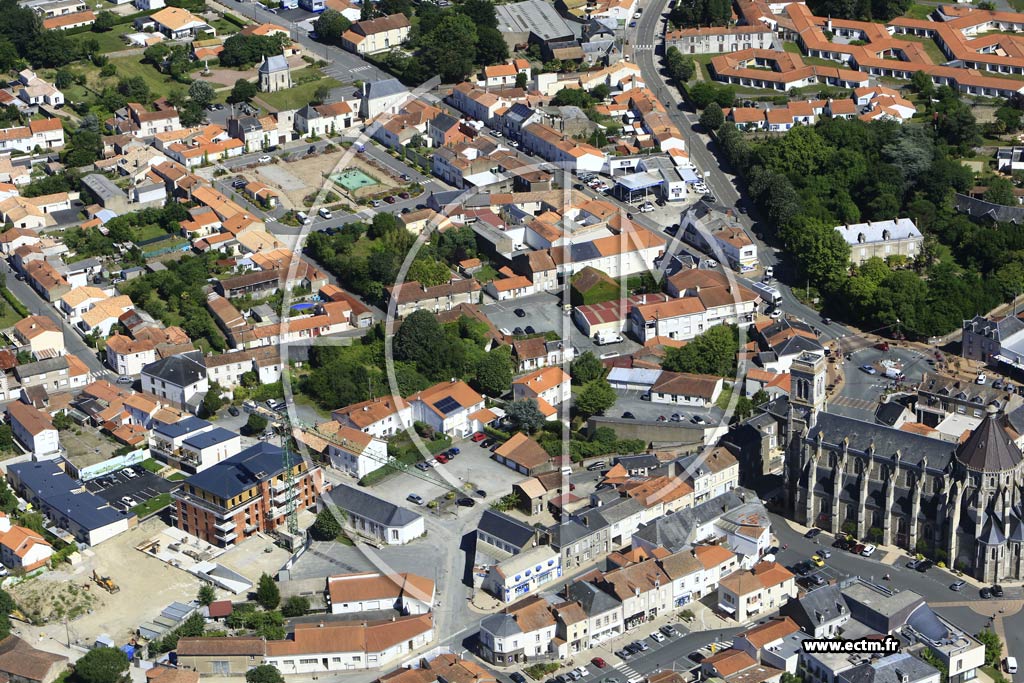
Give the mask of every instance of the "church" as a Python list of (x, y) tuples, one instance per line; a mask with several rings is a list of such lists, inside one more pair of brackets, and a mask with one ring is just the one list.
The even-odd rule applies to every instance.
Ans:
[(258, 69), (259, 85), (259, 90), (263, 92), (275, 92), (291, 88), (292, 84), (289, 65), (286, 58), (282, 55), (274, 55), (264, 58)]
[(993, 400), (979, 407), (980, 423), (959, 442), (947, 441), (826, 412), (826, 359), (819, 354), (803, 353), (791, 366), (792, 387), (789, 399), (782, 398), (769, 405), (766, 414), (752, 418), (750, 422), (760, 420), (760, 431), (775, 429), (773, 441), (782, 452), (782, 488), (786, 515), (800, 524), (925, 554), (986, 582), (1024, 579), (1024, 566), (1021, 555), (1024, 544), (1024, 457), (1020, 448), (1021, 433), (1011, 425), (1000, 401)]

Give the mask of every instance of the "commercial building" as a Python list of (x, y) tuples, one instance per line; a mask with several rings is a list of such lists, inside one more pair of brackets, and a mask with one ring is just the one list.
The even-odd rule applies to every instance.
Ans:
[(335, 485), (330, 501), (345, 513), (345, 526), (354, 533), (365, 536), (389, 545), (405, 544), (422, 536), (426, 533), (423, 517), (419, 514), (376, 497), (360, 489), (344, 485)]

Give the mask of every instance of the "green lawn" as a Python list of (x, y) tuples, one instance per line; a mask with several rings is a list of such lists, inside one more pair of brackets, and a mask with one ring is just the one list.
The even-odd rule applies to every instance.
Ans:
[(727, 409), (728, 405), (732, 398), (733, 391), (731, 386), (725, 385), (719, 397), (715, 402), (716, 406), (722, 409)]
[(184, 473), (179, 471), (174, 473), (167, 477), (167, 480), (176, 482), (178, 481), (182, 481), (186, 479), (188, 475)]
[(141, 462), (142, 467), (148, 471), (154, 473), (159, 473), (165, 466), (161, 463), (152, 458), (148, 458)]
[(71, 40), (78, 44), (88, 40), (96, 40), (99, 45), (101, 53), (108, 53), (128, 49), (128, 47), (122, 38), (126, 34), (134, 32), (133, 26), (129, 23), (116, 26), (109, 31), (100, 33), (90, 31), (71, 35)]
[(479, 271), (474, 275), (478, 282), (484, 283), (488, 283), (496, 279), (498, 276), (497, 270), (489, 264), (483, 264)]
[(161, 493), (147, 501), (133, 508), (132, 511), (137, 517), (142, 518), (147, 516), (170, 505), (171, 503), (171, 493)]
[(273, 93), (259, 93), (258, 98), (278, 110), (292, 110), (301, 108), (313, 100), (314, 94), (318, 88), (325, 86), (332, 88), (338, 87), (342, 84), (329, 76), (285, 90)]
[(933, 39), (925, 37), (911, 35), (898, 35), (893, 37), (898, 40), (905, 40), (922, 44), (926, 52), (934, 64), (942, 64), (949, 61)]
[(132, 77), (139, 76), (143, 78), (151, 91), (153, 99), (165, 96), (169, 93), (172, 86), (176, 84), (173, 79), (159, 72), (151, 64), (145, 64), (140, 61), (140, 56), (111, 58), (109, 63), (114, 65), (117, 70), (117, 77)]
[(162, 229), (158, 224), (151, 224), (149, 225), (141, 226), (134, 229), (136, 241), (145, 242), (168, 236), (168, 233)]
[(228, 36), (240, 31), (240, 28), (236, 25), (222, 18), (218, 18), (209, 24), (216, 29), (218, 36)]
[(784, 50), (789, 53), (798, 54), (802, 54), (799, 46), (796, 42), (790, 41), (784, 41), (783, 44)]
[(935, 6), (924, 5), (915, 3), (902, 15), (910, 18), (924, 20), (928, 19), (932, 12), (935, 10)]

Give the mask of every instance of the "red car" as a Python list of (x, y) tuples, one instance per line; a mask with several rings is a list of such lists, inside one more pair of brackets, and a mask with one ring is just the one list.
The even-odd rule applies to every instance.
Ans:
[(477, 432), (472, 435), (471, 440), (476, 443), (478, 443), (486, 439), (486, 435), (482, 432)]
[(435, 456), (436, 461), (441, 464), (445, 464), (449, 462), (448, 456), (442, 453)]
[(890, 349), (888, 342), (882, 342), (880, 343), (875, 345), (875, 348), (879, 350), (884, 352), (888, 352)]
[(606, 662), (600, 657), (595, 657), (590, 661), (596, 668), (602, 669), (607, 666)]
[(397, 201), (395, 196), (389, 196), (384, 199), (385, 203), (393, 204)]

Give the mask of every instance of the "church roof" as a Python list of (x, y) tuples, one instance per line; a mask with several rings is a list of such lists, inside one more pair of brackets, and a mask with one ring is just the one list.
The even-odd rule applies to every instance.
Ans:
[(287, 71), (289, 68), (286, 58), (281, 55), (274, 55), (266, 58), (259, 68), (259, 73), (273, 73), (281, 71)]
[(970, 470), (986, 472), (999, 472), (1011, 469), (1018, 465), (1024, 457), (1007, 433), (1004, 425), (1005, 419), (994, 406), (989, 406), (985, 418), (956, 451), (956, 459)]

